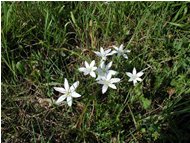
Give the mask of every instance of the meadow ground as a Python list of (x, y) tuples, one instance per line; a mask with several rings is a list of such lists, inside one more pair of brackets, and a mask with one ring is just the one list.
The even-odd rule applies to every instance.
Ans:
[[(1, 2), (1, 108), (1, 136), (2, 142), (12, 142), (16, 143), (23, 142), (33, 142), (52, 143), (57, 142), (72, 143), (78, 143), (82, 142), (91, 143), (150, 143), (155, 142), (162, 143), (184, 143), (189, 142), (190, 138), (190, 23), (190, 2)], [(100, 47), (108, 48), (114, 45), (119, 45), (123, 43), (125, 48), (132, 51), (128, 54), (129, 59), (115, 57), (108, 59), (113, 61), (113, 69), (119, 71), (118, 77), (122, 79), (117, 86), (117, 90), (110, 89), (103, 95), (101, 91), (101, 85), (96, 84), (94, 79), (84, 75), (78, 71), (79, 67), (83, 66), (83, 62), (94, 60), (98, 63), (99, 59), (92, 51), (99, 51)], [(74, 100), (72, 107), (70, 107), (66, 104), (59, 106), (53, 105), (49, 106), (49, 99), (55, 100), (61, 95), (52, 88), (56, 86), (63, 86), (64, 78), (67, 78), (71, 84), (79, 79), (80, 83), (76, 91), (83, 96)], [(131, 72), (134, 66), (139, 71), (148, 68), (143, 76), (143, 81), (135, 86), (130, 82), (125, 72)]]

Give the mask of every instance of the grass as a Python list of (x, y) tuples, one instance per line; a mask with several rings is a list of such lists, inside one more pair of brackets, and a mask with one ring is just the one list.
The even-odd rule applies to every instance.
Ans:
[[(1, 71), (2, 79), (1, 83), (2, 107), (1, 122), (2, 142), (91, 142), (108, 142), (116, 143), (123, 142), (136, 143), (159, 142), (184, 143), (190, 141), (190, 97), (190, 57), (189, 59), (190, 51), (190, 15), (189, 2), (111, 2), (107, 3), (103, 2), (1, 2), (1, 42), (2, 46), (1, 61)], [(118, 76), (123, 79), (117, 86), (117, 90), (109, 89), (105, 95), (102, 95), (100, 86), (96, 84), (94, 80), (80, 73), (77, 68), (81, 66), (84, 60), (90, 61), (94, 59), (98, 62), (98, 58), (94, 55), (93, 50), (98, 51), (100, 46), (104, 47), (108, 47), (114, 44), (118, 45), (122, 43), (131, 51), (128, 60), (113, 58), (113, 68), (121, 73)], [(72, 83), (78, 79), (81, 83), (76, 91), (83, 96), (75, 100), (71, 109), (67, 105), (59, 106), (49, 106), (47, 99), (57, 99), (60, 94), (53, 90), (53, 86), (62, 86), (65, 77)], [(148, 67), (143, 77), (143, 82), (134, 87), (128, 82), (128, 78), (125, 74), (126, 71), (132, 71), (134, 65), (139, 71)]]

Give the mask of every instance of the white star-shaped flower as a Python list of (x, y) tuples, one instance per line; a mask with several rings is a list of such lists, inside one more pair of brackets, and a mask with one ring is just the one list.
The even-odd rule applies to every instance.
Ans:
[(84, 72), (84, 75), (88, 75), (89, 74), (93, 77), (94, 77), (95, 79), (96, 75), (94, 71), (98, 68), (96, 67), (95, 66), (95, 60), (93, 60), (89, 65), (85, 60), (85, 67), (83, 67), (79, 68), (80, 73), (81, 72)]
[(109, 73), (107, 76), (103, 77), (98, 81), (97, 82), (97, 83), (102, 84), (103, 84), (102, 91), (103, 94), (107, 91), (108, 87), (112, 88), (113, 89), (117, 89), (115, 85), (113, 84), (119, 82), (120, 80), (120, 78), (111, 78), (112, 74)]
[(75, 91), (79, 84), (79, 81), (76, 82), (70, 87), (67, 79), (65, 78), (64, 84), (64, 88), (60, 87), (54, 87), (55, 90), (63, 94), (63, 95), (59, 97), (57, 101), (54, 103), (58, 105), (66, 99), (67, 99), (67, 104), (70, 106), (72, 106), (72, 102), (73, 98), (72, 100), (73, 96), (74, 98), (81, 97), (81, 95), (76, 92)]
[(98, 56), (102, 58), (101, 60), (104, 61), (107, 59), (107, 56), (115, 54), (111, 52), (111, 49), (105, 50), (104, 52), (104, 50), (101, 46), (100, 51), (101, 52), (95, 51), (93, 52)]
[(141, 71), (137, 73), (136, 69), (134, 67), (132, 73), (128, 72), (126, 72), (127, 76), (128, 76), (131, 78), (127, 81), (133, 81), (134, 87), (136, 85), (137, 81), (142, 81), (142, 79), (140, 78), (144, 73)]
[(106, 74), (107, 76), (109, 72), (111, 75), (115, 75), (117, 72), (113, 70), (110, 70), (110, 69), (112, 65), (112, 61), (106, 65), (105, 66), (105, 62), (103, 60), (97, 70), (98, 74), (98, 76), (96, 80), (100, 80), (101, 78), (106, 76)]
[(128, 59), (128, 57), (126, 53), (129, 53), (131, 51), (129, 50), (124, 49), (123, 50), (124, 46), (122, 43), (119, 47), (114, 46), (112, 47), (116, 50), (113, 50), (113, 53), (117, 53), (118, 56), (122, 56), (127, 59)]

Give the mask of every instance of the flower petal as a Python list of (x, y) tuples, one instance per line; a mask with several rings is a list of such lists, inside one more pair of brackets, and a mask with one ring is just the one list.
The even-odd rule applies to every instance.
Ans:
[(85, 72), (86, 70), (86, 68), (84, 67), (82, 67), (78, 69), (80, 72)]
[(120, 51), (122, 51), (124, 47), (124, 45), (122, 43), (119, 48)]
[(137, 73), (137, 76), (140, 77), (144, 74), (142, 71), (141, 71)]
[(107, 71), (113, 75), (116, 75), (117, 73), (117, 72), (113, 70), (111, 70)]
[(101, 80), (97, 81), (98, 84), (103, 84), (105, 83)]
[(81, 97), (81, 95), (76, 92), (72, 92), (71, 96), (77, 98), (77, 97)]
[(135, 79), (131, 78), (128, 80), (129, 82), (134, 80)]
[(92, 71), (96, 70), (98, 68), (96, 67), (92, 67)]
[(63, 95), (59, 97), (58, 100), (54, 103), (58, 105), (64, 100), (66, 100), (64, 99), (68, 96), (65, 95)]
[(101, 62), (106, 61), (107, 57), (103, 55), (100, 57), (102, 57), (101, 60)]
[(101, 69), (104, 69), (105, 67), (105, 61), (101, 61), (100, 66)]
[(66, 92), (64, 88), (60, 87), (54, 87), (55, 90), (61, 93), (65, 93)]
[(113, 47), (117, 52), (119, 48), (114, 45), (113, 44)]
[(71, 108), (72, 104), (72, 97), (70, 96), (67, 97), (67, 102), (68, 106), (70, 106)]
[(134, 87), (136, 85), (137, 81), (138, 80), (133, 80)]
[(136, 78), (137, 81), (142, 81), (142, 79), (140, 78)]
[(95, 60), (94, 60), (90, 63), (90, 67), (94, 67), (95, 63)]
[(104, 52), (107, 54), (112, 50), (110, 49), (109, 49)]
[(84, 73), (84, 75), (88, 75), (90, 73), (89, 70), (86, 70)]
[(106, 78), (108, 79), (106, 80), (110, 80), (112, 75), (110, 72), (108, 73)]
[(102, 90), (103, 95), (106, 91), (107, 91), (108, 87), (107, 85), (103, 85)]
[(111, 83), (109, 85), (107, 85), (113, 89), (117, 89), (115, 85)]
[(112, 78), (110, 82), (112, 83), (116, 83), (120, 81), (122, 79), (118, 78)]
[(98, 75), (97, 79), (96, 77), (96, 81), (102, 80), (101, 79), (102, 76)]
[(64, 86), (66, 91), (70, 90), (69, 89), (69, 84), (67, 79), (65, 77)]
[(128, 50), (124, 50), (125, 53), (130, 53), (132, 51)]
[(86, 68), (89, 68), (89, 65), (87, 61), (85, 61), (85, 64)]
[(114, 50), (112, 51), (107, 55), (112, 55), (118, 53), (116, 52), (118, 51)]
[(136, 73), (136, 68), (134, 66), (133, 70), (133, 74), (134, 76), (137, 72)]
[(102, 73), (102, 70), (99, 66), (97, 69), (98, 74)]
[(75, 82), (70, 88), (70, 91), (73, 92), (74, 92), (79, 85), (79, 81)]
[(106, 65), (106, 68), (107, 70), (111, 68), (112, 64), (112, 61)]
[(100, 53), (103, 54), (105, 53), (103, 48), (101, 46), (100, 48)]
[(96, 51), (94, 51), (95, 54), (100, 57), (101, 55), (101, 53)]
[(127, 76), (132, 77), (134, 75), (132, 73), (128, 72), (126, 72)]
[(125, 54), (123, 54), (123, 57), (126, 59), (128, 59), (128, 56)]
[(95, 72), (91, 71), (90, 74), (91, 76), (95, 78), (96, 76)]

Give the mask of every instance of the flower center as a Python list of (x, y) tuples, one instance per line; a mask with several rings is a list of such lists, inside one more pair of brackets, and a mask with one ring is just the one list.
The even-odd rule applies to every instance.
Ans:
[(106, 73), (107, 71), (104, 67), (102, 70), (103, 73)]
[(137, 76), (136, 74), (131, 77), (133, 79), (131, 80), (136, 80)]
[(70, 96), (71, 92), (69, 89), (68, 91), (66, 91), (65, 95), (68, 96)]
[(93, 67), (90, 67), (87, 69), (89, 73), (94, 70), (91, 68)]
[(104, 84), (106, 85), (109, 85), (110, 83), (110, 81), (106, 80), (104, 80)]

